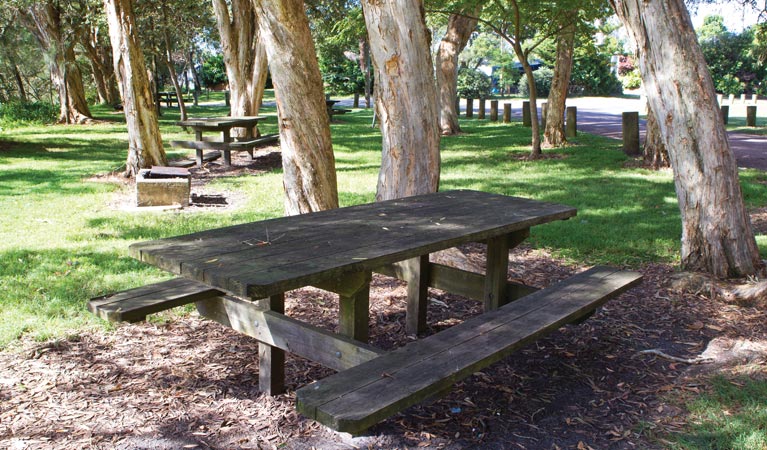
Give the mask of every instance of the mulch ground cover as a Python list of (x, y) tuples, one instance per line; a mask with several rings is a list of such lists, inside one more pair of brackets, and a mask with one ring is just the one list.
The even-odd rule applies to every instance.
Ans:
[[(295, 389), (331, 374), (330, 370), (300, 358), (287, 356), (287, 394), (271, 397), (258, 392), (258, 346), (255, 340), (197, 316), (166, 313), (148, 323), (117, 326), (113, 332), (87, 332), (47, 344), (23, 342), (14, 350), (0, 353), (0, 449), (260, 449), (283, 448), (308, 449), (390, 448), (463, 449), (611, 449), (664, 448), (664, 435), (682, 430), (687, 414), (672, 398), (701, 392), (709, 375), (747, 361), (767, 371), (767, 312), (756, 306), (729, 304), (691, 287), (680, 291), (667, 285), (675, 270), (665, 264), (643, 266), (644, 284), (611, 301), (585, 322), (565, 327), (455, 385), (443, 398), (409, 408), (372, 428), (360, 438), (334, 432), (294, 412)], [(416, 338), (404, 334), (406, 287), (397, 280), (375, 275), (371, 288), (371, 344), (389, 350)], [(512, 251), (509, 279), (542, 288), (586, 268), (565, 264), (543, 251), (522, 246)], [(286, 302), (287, 314), (335, 331), (338, 305), (336, 296), (312, 287), (289, 292)], [(431, 289), (427, 334), (437, 332), (481, 312), (480, 303)], [(485, 247), (473, 244), (462, 248), (468, 263), (482, 270)], [(232, 172), (214, 167), (194, 171), (198, 177), (224, 176)], [(693, 365), (664, 357), (661, 353), (683, 359), (711, 356), (706, 364)], [(205, 191), (203, 182), (197, 195), (223, 195)], [(272, 159), (260, 162), (268, 166), (276, 164)], [(735, 349), (763, 350), (743, 353)]]
[[(444, 398), (410, 408), (374, 427), (363, 437), (335, 433), (294, 412), (294, 390), (332, 372), (296, 356), (287, 358), (288, 394), (270, 397), (258, 392), (258, 343), (227, 328), (192, 315), (148, 323), (118, 326), (114, 332), (90, 333), (42, 345), (27, 344), (23, 351), (0, 353), (0, 449), (45, 449), (122, 448), (126, 449), (229, 448), (287, 448), (310, 449), (381, 448), (596, 449), (663, 448), (663, 441), (651, 437), (678, 430), (685, 424), (684, 410), (666, 400), (676, 391), (699, 393), (706, 373), (690, 376), (689, 365), (639, 351), (653, 349), (682, 358), (696, 358), (716, 339), (764, 341), (767, 331), (766, 313), (754, 307), (735, 306), (691, 292), (676, 292), (664, 286), (673, 269), (659, 264), (643, 267), (644, 284), (613, 300), (582, 324), (567, 326), (457, 384)], [(414, 339), (404, 334), (405, 286), (392, 278), (375, 276), (371, 291), (371, 343), (388, 350)], [(558, 262), (545, 252), (523, 248), (513, 251), (510, 277), (541, 288), (583, 269)], [(312, 287), (291, 292), (286, 303), (288, 314), (333, 330), (338, 306), (335, 296)], [(434, 290), (430, 292), (429, 333), (438, 331), (480, 312), (480, 303)], [(475, 245), (463, 248), (471, 261), (482, 261), (484, 247)]]

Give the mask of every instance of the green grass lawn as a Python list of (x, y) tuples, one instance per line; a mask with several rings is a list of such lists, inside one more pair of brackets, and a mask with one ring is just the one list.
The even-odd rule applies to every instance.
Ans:
[[(280, 172), (216, 179), (213, 184), (243, 193), (247, 203), (235, 210), (203, 212), (156, 211), (126, 212), (109, 206), (123, 187), (91, 178), (122, 170), (127, 153), (124, 117), (103, 106), (93, 110), (102, 123), (85, 126), (30, 126), (0, 131), (0, 350), (26, 337), (42, 341), (111, 326), (93, 317), (85, 309), (88, 298), (169, 278), (168, 274), (128, 257), (127, 249), (130, 243), (278, 216), (282, 213), (282, 181)], [(506, 124), (464, 119), (462, 135), (442, 139), (442, 172), (440, 189), (474, 189), (568, 204), (578, 208), (577, 218), (533, 228), (530, 240), (533, 246), (549, 248), (555, 255), (581, 263), (636, 267), (648, 262), (677, 262), (681, 228), (671, 171), (656, 172), (633, 167), (620, 150), (620, 142), (582, 134), (567, 148), (545, 152), (549, 158), (530, 162), (523, 158), (529, 151), (529, 130), (518, 123)], [(340, 202), (344, 206), (373, 201), (380, 162), (381, 135), (371, 124), (371, 110), (356, 110), (339, 118), (332, 126)], [(739, 173), (748, 207), (767, 205), (767, 176), (760, 171), (749, 170)], [(201, 97), (202, 106), (188, 108), (191, 116), (224, 115), (223, 96), (219, 93)], [(178, 119), (177, 109), (163, 109), (161, 128), (164, 142), (190, 137), (173, 123)], [(271, 118), (262, 125), (262, 132), (277, 132), (274, 107), (261, 111)], [(694, 442), (694, 429), (680, 448), (697, 448), (685, 442)], [(767, 243), (764, 236), (756, 237), (764, 254)], [(170, 158), (186, 153), (168, 147)]]

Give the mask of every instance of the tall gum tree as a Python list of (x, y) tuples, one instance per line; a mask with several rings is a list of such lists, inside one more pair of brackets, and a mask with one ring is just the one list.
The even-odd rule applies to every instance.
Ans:
[(436, 56), (436, 76), (439, 98), (440, 130), (443, 135), (452, 135), (462, 132), (458, 120), (459, 113), (456, 103), (458, 97), (457, 88), (458, 62), (459, 55), (467, 44), (471, 35), (476, 28), (478, 21), (477, 17), (481, 9), (481, 4), (477, 4), (469, 11), (451, 14), (448, 20), (446, 32), (440, 43)]
[(92, 117), (86, 100), (84, 86), (74, 50), (75, 38), (79, 31), (65, 27), (64, 19), (66, 15), (65, 6), (60, 2), (50, 0), (42, 3), (35, 3), (28, 7), (26, 14), (21, 15), (30, 30), (37, 40), (48, 60), (52, 81), (58, 93), (60, 110), (59, 122), (68, 124), (88, 122)]
[(763, 268), (743, 200), (734, 156), (730, 148), (722, 118), (716, 102), (716, 93), (687, 10), (682, 0), (655, 1), (635, 0), (611, 0), (611, 4), (637, 45), (640, 69), (650, 105), (656, 117), (673, 169), (677, 196), (682, 218), (682, 241), (681, 262), (684, 269), (708, 272), (718, 277), (738, 277), (757, 273)]
[(258, 23), (254, 3), (250, 0), (232, 0), (229, 7), (225, 0), (212, 0), (219, 32), (229, 84), (230, 98), (230, 112), (232, 116), (253, 116), (258, 114), (263, 97), (268, 72), (267, 55), (266, 50), (259, 36)]
[(277, 101), (283, 169), (283, 183), (286, 195), (285, 208), (288, 216), (339, 207), (338, 201), (335, 163), (321, 75), (302, 0), (254, 0), (261, 35), (266, 49)]
[(131, 0), (104, 0), (104, 6), (107, 18), (112, 49), (114, 69), (119, 83), (127, 125), (129, 145), (125, 176), (135, 176), (140, 169), (158, 165), (166, 165), (167, 161), (161, 139), (156, 109), (150, 87), (147, 69), (137, 34), (133, 31), (136, 27)]
[(563, 16), (565, 23), (556, 37), (556, 60), (547, 103), (548, 103), (544, 132), (543, 147), (560, 147), (566, 144), (564, 115), (573, 62), (575, 36), (578, 11), (567, 11)]
[(383, 200), (398, 198), (433, 192), (438, 189), (440, 170), (439, 135), (437, 97), (430, 48), (430, 36), (425, 24), (423, 4), (420, 0), (362, 0), (375, 74), (376, 108), (380, 122), (383, 143), (381, 168), (379, 175), (376, 199)]

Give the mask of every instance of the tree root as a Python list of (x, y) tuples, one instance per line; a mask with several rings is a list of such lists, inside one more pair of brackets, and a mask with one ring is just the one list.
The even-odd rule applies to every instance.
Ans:
[(637, 352), (640, 354), (652, 354), (671, 361), (687, 364), (702, 364), (711, 363), (715, 361), (711, 358), (705, 358), (699, 356), (695, 358), (682, 358), (669, 355), (657, 349), (649, 349)]

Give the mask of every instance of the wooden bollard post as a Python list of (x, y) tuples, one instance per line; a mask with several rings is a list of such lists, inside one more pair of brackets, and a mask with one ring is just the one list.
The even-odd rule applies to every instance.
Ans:
[(230, 99), (230, 93), (231, 92), (227, 91), (225, 93), (225, 104), (227, 107), (231, 106)]
[(472, 118), (473, 116), (473, 99), (471, 98), (467, 98), (466, 101), (466, 108), (465, 117), (468, 118)]
[(354, 93), (353, 102), (353, 108), (359, 108), (359, 93), (357, 92)]
[(512, 106), (510, 103), (505, 103), (504, 105), (503, 122), (505, 123), (509, 123), (511, 122), (511, 118)]
[(490, 105), (490, 120), (496, 122), (494, 121), (498, 121), (498, 100), (491, 100)]
[(455, 105), (456, 117), (459, 117), (460, 115), (460, 98), (461, 97), (457, 96), (456, 97)]
[(748, 105), (747, 108), (746, 125), (750, 127), (756, 127), (756, 118), (757, 106), (752, 105)]
[(723, 122), (726, 126), (728, 124), (729, 116), (729, 105), (722, 105), (721, 107), (721, 111)]
[(546, 128), (546, 120), (548, 109), (548, 104), (547, 102), (543, 102), (541, 108), (541, 128), (544, 129)]
[(577, 133), (577, 107), (573, 106), (568, 106), (570, 107), (566, 107), (566, 123), (565, 136), (568, 138), (572, 137), (576, 137)]
[(485, 119), (486, 102), (485, 98), (480, 98), (479, 100), (479, 104), (478, 119), (483, 120)]
[(630, 156), (634, 156), (640, 154), (639, 131), (639, 112), (623, 112), (622, 117), (622, 125), (623, 149), (626, 154)]
[(522, 118), (523, 126), (530, 127), (532, 126), (532, 123), (530, 107), (530, 102), (528, 101), (523, 101), (522, 112)]

